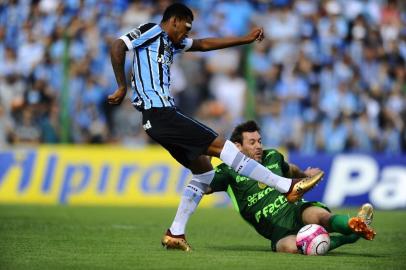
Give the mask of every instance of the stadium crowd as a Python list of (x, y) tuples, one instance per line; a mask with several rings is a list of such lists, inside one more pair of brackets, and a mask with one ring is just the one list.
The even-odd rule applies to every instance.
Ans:
[[(247, 117), (245, 109), (253, 109), (257, 120), (263, 128), (263, 144), (269, 147), (282, 147), (308, 154), (319, 152), (379, 152), (391, 154), (406, 152), (406, 2), (399, 0), (276, 0), (271, 1), (215, 0), (196, 1), (188, 0), (182, 2), (193, 8), (195, 15), (191, 37), (243, 35), (255, 24), (264, 27), (266, 39), (250, 47), (242, 47), (205, 53), (186, 53), (178, 57), (172, 66), (172, 90), (179, 107), (227, 137), (233, 126)], [(114, 143), (137, 147), (150, 143), (142, 130), (141, 114), (136, 112), (128, 98), (120, 107), (107, 106), (106, 97), (117, 87), (110, 62), (109, 46), (114, 39), (129, 30), (145, 22), (160, 23), (162, 11), (172, 1), (88, 0), (10, 0), (0, 2), (0, 146), (69, 142), (78, 144), (93, 143)], [(126, 64), (129, 71), (133, 57), (129, 52)]]

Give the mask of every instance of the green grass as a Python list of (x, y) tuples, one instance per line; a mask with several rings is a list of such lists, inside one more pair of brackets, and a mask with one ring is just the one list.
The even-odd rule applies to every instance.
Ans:
[[(231, 209), (198, 209), (188, 225), (188, 238), (194, 249), (192, 253), (164, 250), (160, 245), (160, 238), (170, 223), (175, 212), (172, 208), (79, 207), (65, 207), (0, 205), (0, 269), (177, 269), (243, 269), (247, 270), (258, 269), (369, 269), (406, 269), (406, 228), (403, 224), (406, 220), (406, 211), (377, 211), (373, 225), (379, 233), (374, 241), (361, 240), (354, 244), (341, 247), (325, 256), (314, 257), (270, 252), (269, 242), (259, 236)], [(354, 209), (334, 211), (338, 213), (355, 213)]]

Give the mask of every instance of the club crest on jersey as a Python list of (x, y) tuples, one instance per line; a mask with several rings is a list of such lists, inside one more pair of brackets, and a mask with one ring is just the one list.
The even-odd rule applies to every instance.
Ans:
[(166, 60), (164, 55), (159, 55), (157, 60), (159, 64), (160, 63), (167, 65), (168, 65), (172, 64), (172, 60), (170, 59)]
[(259, 182), (258, 181), (258, 186), (260, 189), (264, 189), (268, 186), (266, 184)]

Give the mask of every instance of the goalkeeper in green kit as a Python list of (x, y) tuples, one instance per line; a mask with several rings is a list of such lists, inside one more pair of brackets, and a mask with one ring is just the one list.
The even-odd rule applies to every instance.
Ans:
[[(376, 233), (370, 226), (373, 216), (373, 208), (371, 204), (364, 204), (356, 216), (351, 218), (345, 215), (333, 215), (326, 206), (319, 202), (307, 202), (303, 200), (293, 203), (289, 203), (283, 194), (273, 188), (236, 173), (232, 168), (223, 163), (215, 169), (215, 176), (208, 189), (206, 194), (222, 191), (226, 191), (231, 199), (235, 208), (239, 211), (243, 219), (253, 226), (258, 233), (272, 242), (272, 250), (278, 252), (299, 253), (296, 244), (296, 234), (305, 224), (318, 224), (322, 226), (329, 232), (335, 232), (340, 234), (330, 236), (331, 241), (330, 250), (334, 249), (342, 245), (356, 242), (361, 237), (371, 241)], [(302, 172), (296, 165), (287, 163), (281, 153), (273, 149), (264, 150), (261, 141), (260, 130), (255, 121), (248, 121), (237, 126), (234, 130), (230, 139), (239, 149), (242, 153), (260, 163), (277, 175), (293, 178), (310, 176), (320, 172), (319, 168), (309, 168)], [(173, 238), (170, 246), (165, 247), (190, 251), (191, 247), (186, 240)]]

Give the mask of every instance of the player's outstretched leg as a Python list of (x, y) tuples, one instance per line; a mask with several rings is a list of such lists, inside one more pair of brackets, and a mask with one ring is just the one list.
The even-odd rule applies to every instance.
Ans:
[(373, 240), (376, 234), (376, 233), (373, 228), (369, 227), (372, 222), (374, 214), (373, 207), (371, 204), (367, 203), (363, 205), (362, 206), (357, 215), (357, 216), (349, 219), (348, 224), (349, 228), (355, 233), (368, 240)]
[(288, 192), (284, 194), (289, 202), (295, 202), (301, 199), (305, 193), (312, 189), (315, 186), (321, 181), (325, 173), (321, 171), (313, 176), (299, 179), (292, 179), (291, 187), (290, 188)]
[(180, 235), (172, 235), (172, 234), (169, 229), (168, 229), (161, 241), (162, 246), (166, 248), (167, 249), (178, 249), (189, 252), (190, 251), (192, 250), (191, 246), (187, 242), (184, 234)]

